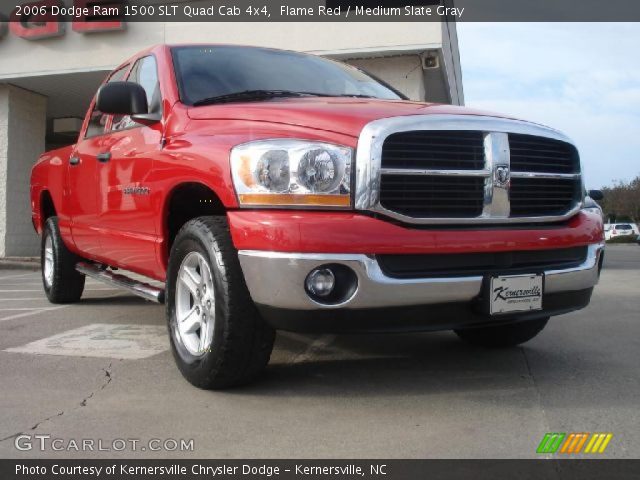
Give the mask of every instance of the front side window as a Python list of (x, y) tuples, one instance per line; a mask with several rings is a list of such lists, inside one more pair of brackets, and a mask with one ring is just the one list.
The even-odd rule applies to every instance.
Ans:
[(323, 96), (357, 96), (387, 99), (398, 99), (403, 98), (399, 93), (372, 76), (352, 66), (317, 56), (265, 48), (230, 46), (191, 46), (172, 48), (172, 54), (182, 102), (188, 105), (202, 104), (204, 100), (240, 92), (257, 91), (301, 92)]
[[(94, 104), (94, 106), (89, 121), (85, 135), (85, 138), (88, 138), (103, 134), (105, 130), (105, 126), (109, 115), (98, 110)], [(128, 66), (124, 66), (113, 73), (108, 80), (107, 83), (123, 80), (127, 70)]]
[[(134, 65), (128, 77), (127, 81), (136, 83), (143, 87), (147, 97), (148, 113), (161, 113), (161, 98), (159, 81), (158, 77), (156, 59), (152, 56), (148, 56), (138, 60)], [(115, 115), (112, 124), (112, 130), (117, 131), (142, 126), (134, 121), (128, 116)]]

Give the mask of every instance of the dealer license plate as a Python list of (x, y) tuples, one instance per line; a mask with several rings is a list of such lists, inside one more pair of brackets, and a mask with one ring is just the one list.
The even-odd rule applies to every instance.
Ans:
[(543, 275), (530, 275), (504, 276), (491, 277), (490, 285), (490, 315), (514, 312), (537, 310), (542, 309), (543, 284)]

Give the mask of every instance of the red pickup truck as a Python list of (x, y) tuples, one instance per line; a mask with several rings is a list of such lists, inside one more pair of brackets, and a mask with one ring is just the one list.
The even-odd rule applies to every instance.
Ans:
[[(160, 46), (141, 52), (112, 71), (90, 105), (77, 144), (43, 154), (31, 172), (32, 222), (42, 238), (42, 278), (47, 297), (54, 303), (79, 301), (87, 275), (120, 286), (153, 301), (165, 303), (171, 347), (178, 366), (188, 381), (201, 388), (222, 388), (253, 380), (267, 365), (277, 329), (311, 332), (397, 332), (453, 329), (465, 341), (484, 346), (513, 346), (535, 337), (550, 317), (586, 307), (600, 273), (603, 256), (603, 224), (599, 209), (584, 189), (577, 149), (565, 135), (545, 126), (459, 107), (410, 101), (392, 87), (360, 69), (320, 57), (273, 49), (220, 45)], [(163, 289), (116, 272), (120, 268), (164, 283)]]

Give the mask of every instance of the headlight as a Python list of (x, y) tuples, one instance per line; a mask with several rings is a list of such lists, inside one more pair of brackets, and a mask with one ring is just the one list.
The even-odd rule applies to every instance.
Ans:
[(351, 170), (352, 148), (326, 143), (300, 140), (274, 139), (251, 142), (234, 147), (231, 152), (231, 171), (235, 189), (241, 206), (307, 206), (347, 208), (351, 206)]

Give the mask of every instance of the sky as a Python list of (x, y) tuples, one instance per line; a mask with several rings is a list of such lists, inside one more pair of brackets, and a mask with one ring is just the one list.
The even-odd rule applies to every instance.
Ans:
[(608, 185), (617, 180), (628, 181), (640, 174), (640, 23), (488, 23), (457, 22), (466, 106), (497, 112), (547, 125), (561, 130), (575, 142), (580, 152), (586, 187), (593, 190)]

